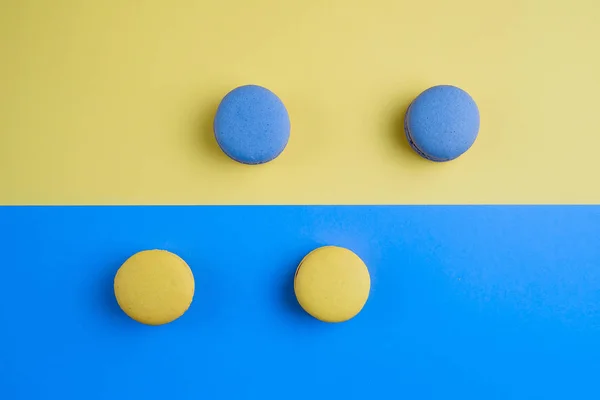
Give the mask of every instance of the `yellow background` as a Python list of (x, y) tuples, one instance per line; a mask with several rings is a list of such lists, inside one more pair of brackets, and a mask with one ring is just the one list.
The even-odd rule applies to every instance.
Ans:
[[(453, 0), (147, 0), (0, 0), (0, 204), (77, 204), (476, 203), (600, 203), (597, 175), (600, 169), (600, 50), (600, 6), (597, 0)], [(220, 98), (233, 87), (250, 83), (264, 85), (278, 94), (289, 108), (293, 133), (286, 151), (274, 162), (260, 166), (243, 166), (221, 154), (212, 136), (212, 119)], [(402, 121), (407, 104), (421, 91), (434, 84), (454, 84), (469, 91), (479, 104), (482, 121), (480, 136), (472, 149), (457, 161), (443, 164), (428, 163), (411, 152), (403, 136)]]

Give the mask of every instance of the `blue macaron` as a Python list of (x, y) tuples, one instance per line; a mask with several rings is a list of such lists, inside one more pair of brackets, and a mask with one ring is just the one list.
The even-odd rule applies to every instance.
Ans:
[(260, 164), (268, 162), (277, 157), (285, 148), (288, 142), (290, 134), (290, 121), (288, 113), (282, 101), (271, 91), (263, 87), (254, 85), (248, 85), (236, 88), (227, 94), (222, 100), (217, 110), (213, 127), (216, 140), (223, 152), (236, 161), (246, 164)]
[(412, 148), (421, 156), (432, 161), (440, 162), (453, 160), (463, 154), (472, 146), (478, 135), (480, 124), (480, 115), (476, 103), (468, 93), (457, 87), (446, 85), (442, 85), (427, 89), (412, 102), (407, 111), (404, 124), (406, 136)]

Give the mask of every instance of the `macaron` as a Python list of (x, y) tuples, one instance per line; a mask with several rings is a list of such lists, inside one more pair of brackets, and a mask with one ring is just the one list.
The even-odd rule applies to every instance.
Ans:
[(234, 160), (244, 164), (261, 164), (271, 161), (281, 154), (289, 141), (291, 125), (287, 110), (280, 98), (271, 91), (263, 87), (255, 85), (248, 85), (235, 88), (225, 96), (218, 107), (214, 121), (214, 132), (217, 143), (224, 153)]
[(432, 161), (439, 162), (449, 161), (455, 159), (467, 151), (473, 144), (477, 138), (480, 126), (480, 115), (477, 105), (471, 96), (466, 91), (454, 86), (442, 85), (430, 88), (421, 93), (411, 104), (406, 112), (404, 126), (406, 136), (411, 147), (422, 157)]
[(114, 279), (114, 291), (118, 304), (127, 315), (138, 322), (149, 325), (161, 325), (174, 321), (185, 313), (191, 304), (194, 294), (194, 278), (191, 270), (185, 261), (175, 254), (164, 250), (145, 250), (132, 255), (118, 270)]
[(369, 296), (370, 288), (370, 274), (365, 264), (358, 255), (346, 248), (334, 246), (324, 246), (314, 250), (304, 257), (297, 269), (294, 280), (294, 291), (300, 306), (309, 314), (319, 320), (326, 322), (344, 322), (356, 316), (363, 308)]

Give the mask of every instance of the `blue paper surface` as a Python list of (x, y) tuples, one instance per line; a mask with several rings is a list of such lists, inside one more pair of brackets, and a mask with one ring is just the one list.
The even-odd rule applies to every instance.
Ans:
[[(0, 399), (385, 399), (599, 399), (600, 392), (597, 376), (600, 369), (600, 206), (351, 206), (75, 207), (0, 207), (1, 288), (0, 293)], [(196, 294), (190, 311), (172, 324), (158, 327), (139, 325), (121, 312), (114, 299), (111, 282), (118, 267), (134, 252), (155, 247), (175, 252), (188, 262), (196, 278)], [(316, 247), (331, 244), (348, 247), (361, 256), (371, 270), (372, 293), (362, 313), (345, 324), (327, 324), (312, 319), (296, 304), (292, 283), (295, 268), (305, 254)]]

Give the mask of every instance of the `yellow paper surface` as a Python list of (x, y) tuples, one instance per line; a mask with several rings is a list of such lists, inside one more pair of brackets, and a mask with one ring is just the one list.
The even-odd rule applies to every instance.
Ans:
[[(600, 203), (600, 187), (595, 180), (600, 167), (600, 120), (598, 113), (600, 86), (600, 7), (596, 0), (418, 1), (378, 0), (104, 0), (0, 0), (0, 204), (285, 204), (466, 203)], [(259, 167), (236, 164), (220, 152), (212, 135), (212, 120), (219, 101), (232, 87), (250, 83), (266, 86), (280, 96), (288, 108), (293, 130), (287, 150), (273, 162)], [(454, 84), (467, 90), (479, 104), (482, 120), (480, 135), (472, 149), (456, 161), (438, 165), (421, 159), (409, 149), (402, 131), (403, 114), (410, 101), (421, 91), (435, 84)]]

